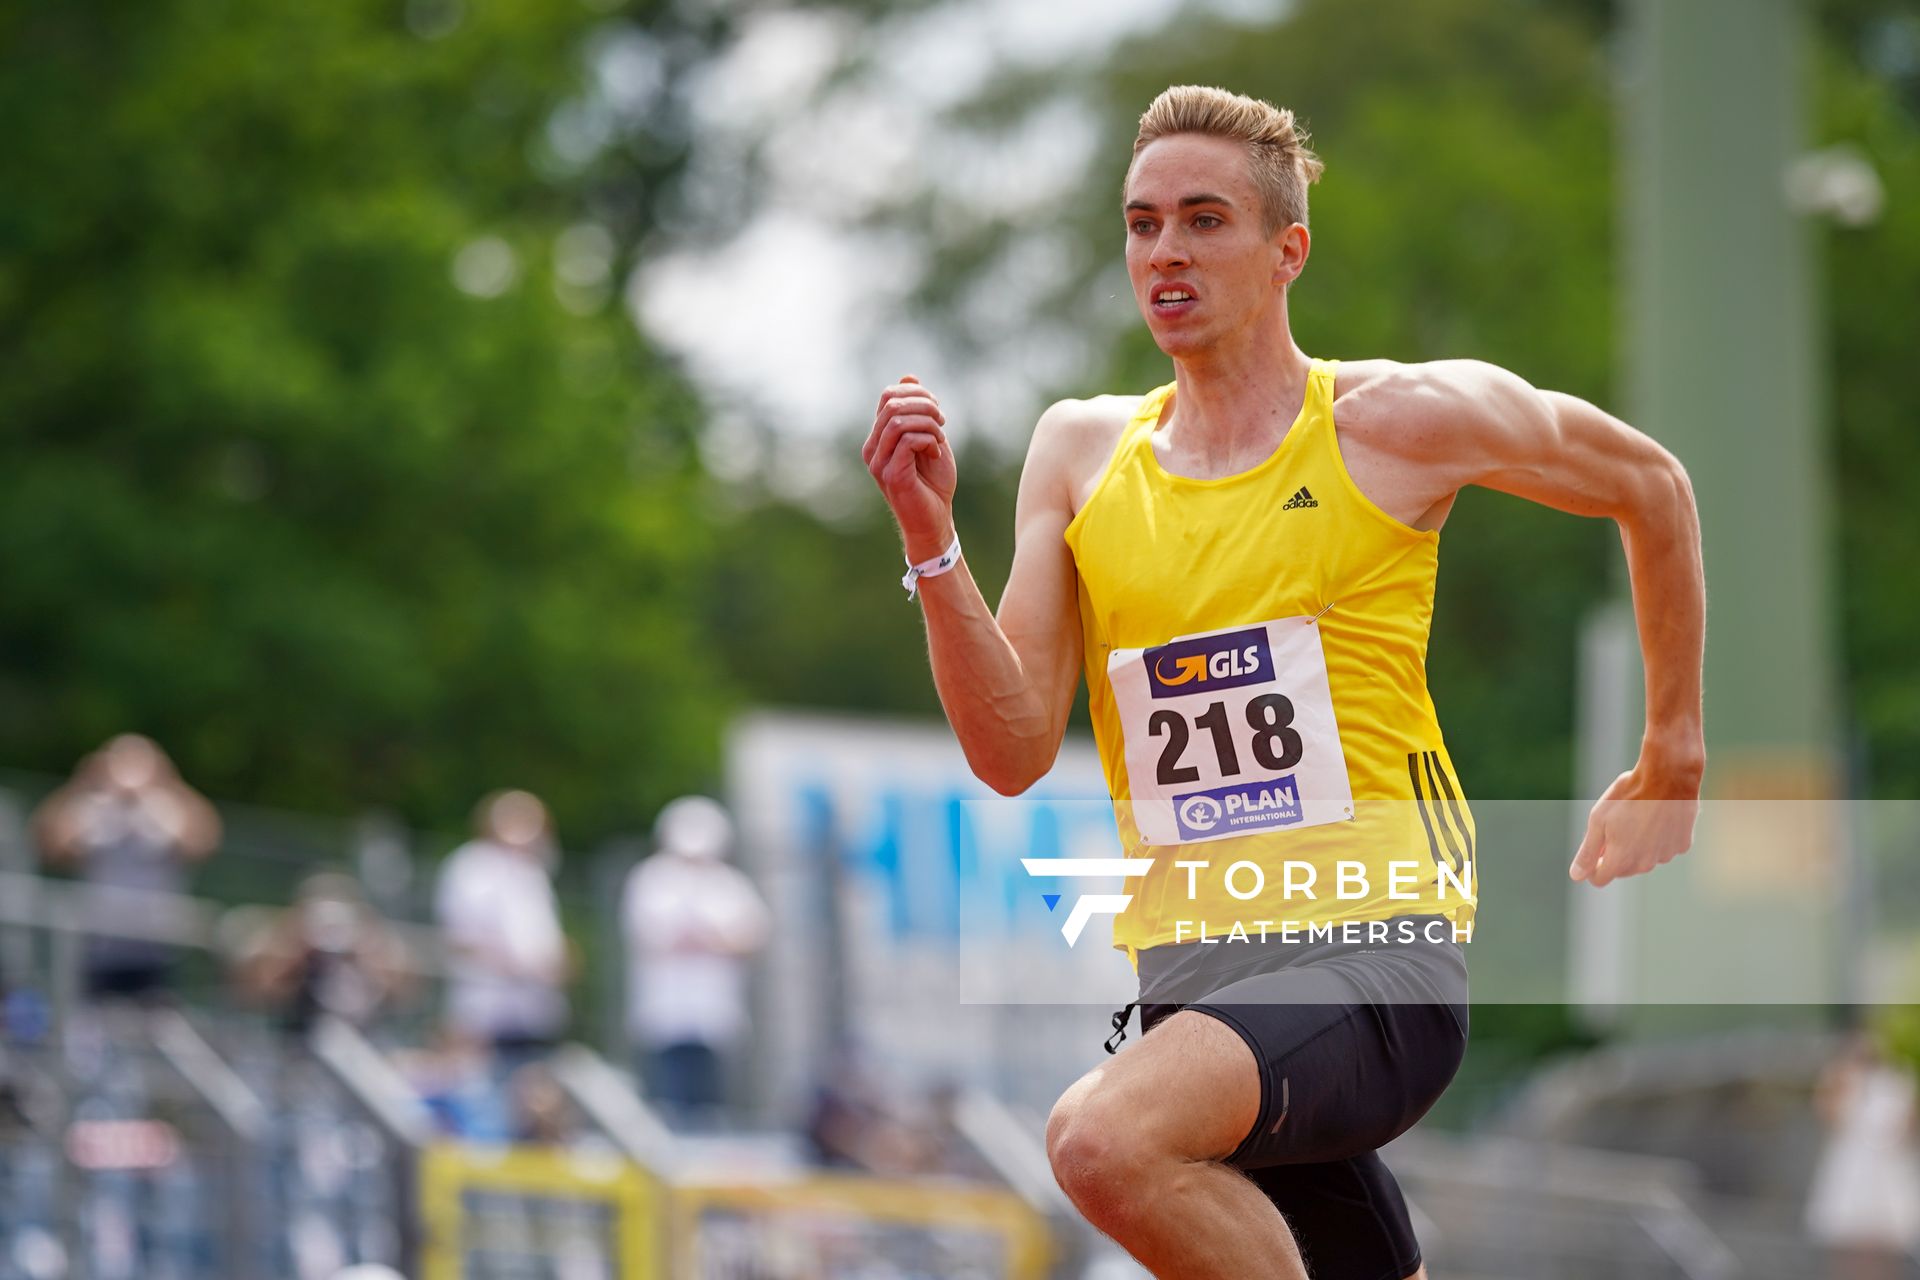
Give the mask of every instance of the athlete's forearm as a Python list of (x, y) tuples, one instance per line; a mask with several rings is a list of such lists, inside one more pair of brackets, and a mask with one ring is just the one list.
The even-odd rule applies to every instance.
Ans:
[(1018, 794), (1050, 769), (1061, 741), (1044, 696), (985, 601), (963, 558), (953, 571), (919, 583), (934, 679), (946, 715), (976, 776), (1002, 794)]
[(1633, 502), (1618, 517), (1627, 559), (1646, 682), (1646, 717), (1641, 762), (1671, 780), (1677, 788), (1695, 795), (1705, 763), (1702, 717), (1702, 671), (1705, 623), (1705, 585), (1698, 516), (1691, 485), (1681, 465), (1663, 452), (1658, 461), (1643, 468)]

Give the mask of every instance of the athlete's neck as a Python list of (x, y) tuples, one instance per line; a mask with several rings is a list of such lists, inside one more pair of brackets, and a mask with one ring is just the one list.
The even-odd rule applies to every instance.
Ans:
[(1237, 349), (1217, 347), (1175, 358), (1176, 388), (1162, 425), (1163, 438), (1179, 458), (1212, 472), (1239, 470), (1256, 464), (1275, 449), (1304, 404), (1312, 361), (1283, 330), (1279, 344)]

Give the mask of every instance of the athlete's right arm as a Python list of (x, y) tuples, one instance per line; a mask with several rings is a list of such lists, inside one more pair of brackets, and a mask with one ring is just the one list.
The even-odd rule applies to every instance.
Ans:
[[(1081, 654), (1076, 572), (1063, 535), (1071, 516), (1072, 406), (1064, 403), (1043, 414), (1029, 449), (1017, 499), (1015, 556), (997, 617), (989, 610), (964, 558), (952, 571), (919, 582), (934, 680), (945, 711), (975, 774), (1001, 794), (1018, 794), (1048, 772), (1058, 752), (1078, 681)], [(916, 563), (939, 555), (953, 539), (954, 465), (937, 400), (915, 381), (904, 380), (884, 392), (862, 456), (900, 526), (909, 559)]]

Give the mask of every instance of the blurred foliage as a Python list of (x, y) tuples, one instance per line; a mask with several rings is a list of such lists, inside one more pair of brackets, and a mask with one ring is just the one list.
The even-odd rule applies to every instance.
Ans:
[(1920, 299), (1920, 108), (1920, 5), (1879, 0), (1837, 0), (1823, 7), (1825, 39), (1819, 49), (1818, 142), (1855, 146), (1874, 167), (1885, 190), (1884, 212), (1868, 227), (1827, 229), (1825, 239), (1831, 350), (1829, 384), (1836, 491), (1839, 633), (1849, 708), (1865, 757), (1865, 785), (1879, 798), (1910, 798), (1920, 795), (1920, 664), (1914, 657), (1920, 630), (1920, 595), (1909, 576), (1920, 557), (1920, 434), (1913, 429), (1920, 402), (1913, 373), (1916, 299)]
[[(706, 630), (720, 648), (728, 667), (756, 702), (938, 717), (943, 714), (927, 666), (925, 631), (918, 606), (908, 600), (898, 582), (905, 568), (898, 535), (886, 514), (867, 502), (850, 518), (825, 521), (802, 504), (756, 494), (722, 524), (720, 565), (709, 585)], [(971, 569), (987, 600), (998, 600), (1013, 553), (1013, 490), (999, 461), (983, 447), (962, 447), (958, 459), (961, 478), (954, 502)]]
[(482, 789), (522, 784), (549, 796), (572, 838), (636, 821), (665, 795), (707, 779), (729, 702), (695, 625), (691, 589), (715, 550), (699, 500), (695, 403), (679, 378), (645, 350), (619, 305), (606, 228), (576, 234), (570, 266), (555, 238), (595, 213), (629, 242), (653, 215), (625, 192), (667, 178), (681, 163), (671, 130), (599, 160), (554, 121), (596, 111), (589, 42), (626, 38), (652, 49), (653, 101), (672, 103), (675, 69), (722, 34), (717, 24), (665, 26), (678, 7), (647, 0), (615, 16), (572, 0), (344, 0), (320, 5), (168, 0), (134, 6), (67, 1), (9, 6), (0, 17), (0, 111), (9, 123), (0, 181), (0, 344), (9, 354), (0, 412), (0, 759), (60, 771), (113, 732), (138, 727), (165, 743), (193, 782), (218, 796), (329, 810), (384, 804), (419, 822), (458, 823)]

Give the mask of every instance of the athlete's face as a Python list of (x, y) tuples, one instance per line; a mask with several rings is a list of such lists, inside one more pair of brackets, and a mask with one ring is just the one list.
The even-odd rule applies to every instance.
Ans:
[(1162, 350), (1175, 357), (1205, 349), (1230, 334), (1256, 325), (1284, 307), (1284, 288), (1305, 265), (1307, 230), (1297, 224), (1268, 233), (1245, 147), (1228, 139), (1180, 133), (1154, 141), (1137, 155), (1126, 182), (1127, 265), (1137, 304)]

